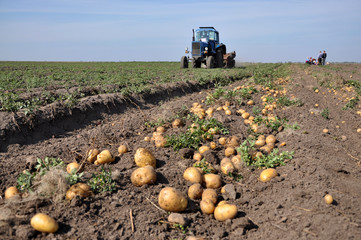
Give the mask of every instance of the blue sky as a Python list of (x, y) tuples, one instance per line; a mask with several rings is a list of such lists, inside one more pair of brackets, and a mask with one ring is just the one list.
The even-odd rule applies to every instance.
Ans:
[(320, 50), (326, 50), (328, 54), (328, 61), (337, 62), (348, 61), (361, 62), (361, 0), (290, 0), (286, 1), (266, 0), (217, 1), (193, 0), (173, 1), (117, 0), (0, 0), (0, 60), (49, 61), (179, 61), (184, 52), (184, 48), (191, 46), (192, 29), (201, 26), (214, 26), (220, 33), (220, 40), (226, 44), (229, 51), (235, 50), (237, 54), (236, 61), (257, 62), (303, 62), (309, 56), (316, 57)]

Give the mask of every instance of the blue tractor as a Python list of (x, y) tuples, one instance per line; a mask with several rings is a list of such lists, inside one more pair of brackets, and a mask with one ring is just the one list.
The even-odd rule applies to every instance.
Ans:
[[(225, 45), (219, 41), (219, 32), (213, 27), (200, 27), (196, 31), (193, 30), (191, 57), (182, 56), (181, 61), (181, 68), (188, 68), (188, 64), (191, 58), (192, 66), (193, 68), (197, 68), (204, 67), (209, 69), (218, 67), (219, 68), (233, 68), (235, 65), (235, 61), (234, 59), (236, 55), (234, 51), (230, 53), (226, 53), (226, 45)], [(184, 53), (189, 54), (188, 47)]]

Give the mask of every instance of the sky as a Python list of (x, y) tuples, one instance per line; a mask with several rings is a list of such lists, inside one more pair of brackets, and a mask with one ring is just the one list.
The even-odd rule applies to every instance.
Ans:
[(163, 0), (10, 0), (0, 0), (0, 61), (179, 61), (184, 54), (185, 47), (191, 48), (192, 29), (196, 29), (201, 26), (214, 26), (220, 33), (220, 39), (227, 47), (227, 51), (236, 51), (236, 62), (304, 62), (308, 56), (317, 57), (320, 50), (328, 52), (327, 62), (361, 62), (361, 0), (355, 0), (233, 0), (217, 1), (195, 0), (169, 1)]

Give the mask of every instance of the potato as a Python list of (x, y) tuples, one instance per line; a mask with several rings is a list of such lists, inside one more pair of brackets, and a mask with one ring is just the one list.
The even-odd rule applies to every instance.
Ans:
[(201, 161), (202, 159), (202, 155), (200, 153), (196, 153), (193, 155), (193, 159), (197, 161)]
[(228, 161), (224, 161), (222, 164), (222, 162), (224, 159), (221, 161), (221, 169), (222, 173), (225, 173), (223, 174), (228, 175), (230, 173), (234, 172), (235, 168), (233, 164), (229, 158), (224, 158), (227, 159), (228, 159)]
[(166, 139), (163, 135), (159, 135), (159, 136), (154, 137), (155, 145), (157, 147), (164, 147), (166, 144), (167, 143)]
[(157, 179), (157, 175), (153, 167), (151, 166), (144, 166), (146, 167), (141, 167), (133, 171), (131, 175), (131, 181), (133, 184), (134, 185), (138, 187), (142, 186), (146, 184), (151, 184), (155, 183)]
[(235, 155), (237, 156), (232, 157), (231, 161), (235, 169), (239, 170), (242, 169), (243, 163), (242, 159), (241, 161), (241, 156), (239, 155)]
[(199, 150), (198, 150), (200, 154), (202, 154), (207, 151), (211, 149), (210, 148), (209, 146), (203, 146), (199, 147)]
[(244, 119), (248, 119), (250, 115), (248, 112), (244, 112), (242, 115), (243, 120)]
[(217, 205), (217, 206), (221, 206), (225, 204), (227, 204), (229, 203), (225, 200), (220, 201)]
[(233, 204), (223, 203), (225, 204), (220, 204), (215, 208), (214, 213), (214, 217), (219, 221), (225, 221), (229, 219), (232, 219), (237, 215), (238, 211), (237, 206)]
[(225, 143), (226, 147), (231, 147), (236, 148), (234, 147), (239, 147), (240, 143), (240, 141), (238, 137), (236, 136), (232, 136), (228, 138), (227, 137), (226, 144)]
[(235, 148), (233, 147), (227, 147), (225, 150), (225, 156), (228, 157), (229, 157), (235, 154), (236, 152)]
[(149, 150), (145, 148), (138, 148), (135, 153), (134, 158), (135, 162), (138, 167), (153, 166), (151, 167), (156, 168), (156, 160), (152, 153)]
[(215, 209), (215, 204), (209, 199), (204, 199), (206, 200), (201, 200), (200, 203), (200, 207), (201, 211), (205, 214), (213, 214)]
[(73, 169), (77, 170), (78, 169), (80, 165), (76, 162), (71, 162), (73, 163), (69, 163), (67, 166), (67, 171), (70, 175), (72, 173)]
[(259, 140), (256, 140), (255, 144), (257, 147), (261, 147), (265, 145), (266, 141), (265, 143), (265, 140), (261, 139), (257, 139)]
[(199, 199), (202, 197), (203, 189), (201, 185), (202, 184), (196, 183), (192, 185), (188, 188), (188, 197), (194, 200)]
[(118, 151), (119, 155), (123, 155), (124, 153), (128, 152), (128, 149), (126, 145), (121, 145), (118, 147)]
[(156, 129), (156, 132), (160, 133), (164, 133), (166, 130), (166, 128), (162, 126), (158, 126)]
[(115, 159), (112, 154), (111, 154), (109, 150), (104, 150), (97, 155), (97, 160), (93, 163), (96, 165), (110, 163), (114, 161)]
[(9, 199), (15, 196), (20, 194), (19, 190), (14, 186), (12, 186), (8, 188), (5, 191), (5, 199)]
[(57, 222), (51, 217), (45, 214), (41, 213), (38, 213), (32, 217), (30, 223), (33, 228), (38, 231), (46, 233), (54, 233), (58, 230), (59, 226)]
[(94, 163), (95, 159), (96, 161), (97, 155), (101, 152), (97, 149), (90, 149), (87, 153), (87, 161), (91, 163)]
[(273, 178), (277, 176), (277, 173), (275, 169), (273, 168), (269, 168), (267, 169), (262, 171), (260, 175), (260, 181), (264, 182), (268, 182), (269, 181)]
[(266, 140), (267, 145), (269, 143), (275, 143), (276, 141), (276, 139), (274, 135), (271, 135), (267, 136), (265, 142)]
[(221, 145), (225, 145), (226, 143), (226, 138), (224, 137), (221, 137), (221, 139), (220, 137), (218, 141)]
[(144, 141), (149, 142), (151, 141), (151, 138), (149, 136), (145, 136), (147, 137), (144, 137)]
[(92, 193), (89, 186), (87, 184), (83, 183), (77, 183), (70, 187), (66, 193), (66, 198), (67, 200), (71, 200), (76, 196), (85, 197), (89, 197)]
[(195, 167), (188, 167), (184, 172), (183, 176), (186, 181), (193, 183), (202, 183), (202, 179), (203, 177), (199, 170)]
[(175, 119), (172, 123), (172, 127), (174, 128), (178, 128), (183, 126), (183, 123), (181, 119)]
[(206, 188), (208, 189), (204, 189), (202, 195), (202, 200), (206, 200), (207, 199), (211, 200), (214, 204), (216, 204), (218, 200), (218, 195), (215, 189)]
[(225, 111), (226, 116), (227, 115), (231, 115), (233, 113), (228, 109), (226, 110)]
[(211, 149), (213, 150), (216, 149), (217, 146), (215, 142), (211, 141), (213, 142), (209, 142), (211, 143), (209, 144)]
[(209, 174), (205, 174), (204, 177), (205, 186), (208, 188), (213, 188), (215, 189), (221, 187), (221, 183), (222, 184), (220, 176), (216, 174), (210, 173)]
[(327, 193), (324, 197), (325, 203), (328, 204), (332, 204), (334, 200), (333, 199), (332, 195), (328, 194)]
[(187, 198), (183, 195), (183, 193), (176, 189), (172, 187), (165, 187), (160, 191), (158, 199), (158, 203), (161, 208), (167, 211), (174, 212), (180, 212), (186, 209), (188, 204)]

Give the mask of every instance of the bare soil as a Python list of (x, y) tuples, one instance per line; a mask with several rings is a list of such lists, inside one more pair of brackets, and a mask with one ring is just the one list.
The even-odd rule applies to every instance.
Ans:
[[(30, 120), (18, 114), (1, 113), (0, 179), (1, 193), (8, 187), (16, 185), (16, 180), (20, 172), (33, 167), (35, 158), (53, 157), (60, 158), (66, 163), (80, 160), (79, 156), (84, 155), (90, 147), (109, 150), (116, 155), (119, 144), (127, 144), (130, 151), (122, 156), (117, 156), (115, 162), (104, 167), (111, 168), (116, 185), (116, 191), (96, 194), (88, 198), (76, 198), (69, 202), (64, 200), (56, 201), (52, 198), (31, 197), (6, 201), (0, 198), (0, 239), (186, 239), (189, 235), (208, 239), (361, 239), (361, 134), (356, 131), (361, 125), (361, 118), (356, 112), (361, 107), (351, 110), (341, 110), (344, 103), (339, 97), (350, 92), (338, 90), (338, 95), (324, 86), (319, 86), (320, 76), (326, 72), (331, 73), (331, 80), (344, 79), (361, 79), (361, 65), (340, 65), (339, 71), (315, 66), (304, 68), (296, 64), (291, 66), (293, 71), (292, 78), (285, 86), (288, 90), (288, 95), (299, 99), (305, 104), (277, 109), (276, 114), (289, 120), (289, 124), (297, 123), (301, 129), (285, 128), (275, 132), (278, 143), (286, 142), (286, 146), (279, 147), (281, 151), (295, 151), (294, 158), (282, 166), (276, 168), (279, 175), (266, 184), (258, 180), (261, 169), (242, 169), (243, 179), (238, 182), (222, 176), (223, 183), (234, 184), (237, 199), (229, 201), (238, 206), (238, 214), (234, 219), (221, 222), (214, 219), (213, 215), (205, 215), (200, 210), (198, 201), (189, 200), (188, 208), (182, 214), (187, 220), (185, 231), (167, 221), (168, 214), (158, 208), (158, 193), (165, 186), (175, 187), (186, 194), (189, 184), (183, 178), (183, 171), (195, 162), (170, 148), (156, 148), (153, 143), (144, 141), (144, 136), (151, 136), (154, 129), (145, 126), (145, 122), (171, 118), (185, 106), (190, 108), (193, 102), (201, 102), (214, 88), (203, 89), (195, 84), (177, 84), (166, 86), (155, 93), (124, 98), (118, 94), (101, 95), (83, 98), (76, 108), (70, 111), (54, 104), (43, 108)], [(136, 168), (133, 157), (138, 147), (145, 147), (153, 152), (157, 160), (157, 184), (135, 187), (130, 180), (130, 175)], [(237, 135), (243, 142), (248, 136), (247, 126), (235, 111), (241, 106), (231, 106), (232, 116), (217, 113), (215, 117), (230, 129), (230, 135)], [(33, 230), (29, 223), (32, 216), (38, 212), (43, 212), (53, 217), (59, 223), (60, 229), (54, 234), (41, 233)], [(90, 179), (92, 173), (100, 172), (101, 166), (86, 164), (84, 170), (84, 180)], [(216, 169), (224, 154), (220, 147), (211, 152)], [(330, 205), (325, 204), (323, 197), (328, 193), (333, 196), (334, 202)], [(226, 88), (232, 89), (243, 84), (249, 79), (241, 79)], [(256, 105), (261, 106), (261, 92), (252, 95)], [(167, 134), (185, 131), (187, 126), (173, 130), (168, 124)], [(322, 118), (321, 113), (327, 107), (329, 112), (329, 119)], [(253, 106), (242, 105), (249, 113)], [(325, 128), (329, 129), (328, 133), (321, 132)], [(317, 94), (314, 90), (315, 86), (320, 90)], [(215, 140), (222, 136), (216, 135)]]

